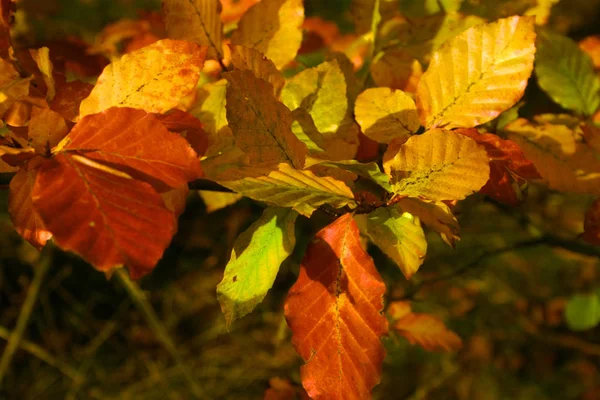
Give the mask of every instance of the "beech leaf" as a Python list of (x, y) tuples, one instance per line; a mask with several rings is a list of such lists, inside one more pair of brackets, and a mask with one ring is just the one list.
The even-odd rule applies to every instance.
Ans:
[(587, 211), (585, 215), (584, 224), (584, 231), (581, 237), (588, 242), (596, 245), (600, 245), (600, 199), (597, 199), (590, 207)]
[(223, 58), (222, 42), (223, 30), (223, 26), (220, 18), (221, 10), (220, 0), (162, 0), (162, 12), (168, 37), (174, 39), (190, 41), (208, 47), (207, 57), (214, 59), (219, 59)]
[(273, 62), (258, 51), (250, 47), (238, 46), (230, 45), (231, 55), (231, 61), (233, 66), (237, 69), (243, 69), (252, 71), (255, 76), (269, 82), (273, 87), (275, 97), (279, 98), (281, 91), (285, 84), (285, 79), (280, 71), (276, 67)]
[(535, 65), (535, 71), (539, 86), (557, 103), (563, 107), (588, 116), (592, 115), (600, 105), (600, 79), (594, 70), (592, 59), (571, 39), (561, 35), (549, 32), (541, 32), (538, 37), (538, 48)]
[(417, 217), (430, 229), (438, 233), (443, 240), (453, 248), (456, 241), (460, 239), (459, 235), (460, 229), (459, 223), (448, 206), (442, 202), (431, 202), (408, 198), (403, 198), (396, 203), (401, 210), (409, 213)]
[(368, 216), (367, 228), (369, 236), (375, 245), (376, 245), (399, 266), (406, 279), (410, 279), (423, 263), (427, 249), (427, 242), (419, 218), (407, 212), (402, 213), (395, 206), (390, 207), (381, 207), (370, 213)]
[(225, 269), (223, 278), (217, 287), (217, 296), (228, 326), (235, 320), (240, 318), (251, 312), (257, 304), (261, 302), (274, 283), (281, 264), (293, 251), (295, 244), (295, 221), (298, 214), (292, 210), (284, 208), (267, 208), (259, 219), (237, 238), (229, 261)]
[(387, 332), (387, 320), (381, 315), (385, 285), (376, 269), (372, 259), (361, 247), (358, 227), (350, 214), (345, 214), (319, 232), (309, 246), (300, 267), (298, 279), (289, 291), (285, 304), (285, 316), (292, 331), (292, 343), (306, 363), (301, 369), (302, 384), (312, 399), (370, 399), (370, 391), (379, 382), (385, 350), (380, 340)]
[(512, 16), (493, 23), (477, 25), (449, 40), (433, 54), (431, 63), (421, 79), (417, 91), (417, 106), (419, 110), (422, 124), (428, 129), (442, 127), (449, 129), (456, 127), (473, 127), (489, 121), (514, 105), (522, 96), (533, 68), (535, 45), (534, 17)]
[(477, 191), (483, 187), (489, 178), (489, 163), (486, 151), (473, 140), (457, 133), (440, 129), (434, 129), (417, 136), (413, 136), (404, 143), (394, 157), (383, 156), (388, 161), (384, 163), (385, 172), (390, 175), (393, 188), (397, 195), (434, 200), (460, 200)]
[(249, 8), (238, 23), (238, 28), (232, 33), (231, 40), (233, 44), (251, 47), (259, 51), (274, 63), (277, 68), (281, 69), (294, 59), (302, 41), (302, 26), (304, 19), (304, 8), (302, 0), (263, 0)]
[(385, 88), (374, 88), (366, 90), (358, 96), (355, 106), (355, 116), (357, 121), (360, 125), (364, 134), (368, 137), (381, 143), (389, 143), (392, 139), (403, 136), (408, 137), (415, 133), (419, 129), (420, 125), (419, 118), (414, 101), (402, 91)]
[(29, 122), (28, 133), (30, 144), (39, 154), (46, 154), (64, 138), (68, 132), (68, 128), (64, 119), (60, 114), (48, 108), (32, 107), (31, 117)]
[(103, 71), (90, 95), (80, 103), (80, 117), (101, 112), (111, 107), (127, 107), (143, 109), (148, 112), (163, 113), (177, 106), (182, 98), (190, 93), (196, 86), (205, 57), (208, 48), (194, 43), (178, 40), (165, 39), (127, 54), (107, 66)]

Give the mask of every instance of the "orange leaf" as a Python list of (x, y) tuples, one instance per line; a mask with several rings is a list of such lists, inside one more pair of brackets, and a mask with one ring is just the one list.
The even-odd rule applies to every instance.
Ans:
[(101, 271), (109, 271), (121, 265), (128, 265), (132, 278), (138, 278), (150, 272), (159, 259), (172, 238), (175, 228), (175, 219), (173, 213), (167, 209), (161, 197), (149, 184), (134, 180), (125, 174), (99, 165), (77, 154), (64, 153), (46, 161), (40, 168), (32, 193), (33, 205), (48, 230), (54, 235), (54, 239), (61, 248), (75, 252), (79, 254)]
[(387, 321), (381, 314), (385, 285), (375, 267), (372, 259), (361, 246), (358, 228), (351, 214), (346, 214), (316, 234), (316, 239), (308, 247), (307, 252), (301, 264), (298, 280), (290, 290), (285, 303), (285, 317), (293, 332), (292, 341), (297, 351), (307, 363), (301, 369), (302, 383), (312, 399), (358, 399), (369, 398), (371, 389), (379, 382), (385, 351), (380, 340), (381, 336), (387, 333)]
[(584, 232), (581, 236), (581, 238), (595, 245), (600, 245), (600, 199), (597, 199), (588, 210), (585, 215), (584, 224)]
[(579, 47), (588, 54), (589, 54), (592, 59), (595, 70), (600, 70), (600, 35), (592, 35), (594, 36), (589, 36), (585, 38), (579, 42)]
[(526, 158), (519, 146), (515, 142), (508, 140), (504, 140), (493, 134), (480, 134), (476, 129), (472, 128), (470, 129), (457, 129), (456, 131), (475, 140), (478, 143), (484, 146), (490, 160), (490, 178), (480, 192), (488, 195), (502, 202), (515, 206), (521, 202), (520, 195), (515, 188), (515, 184), (522, 184), (525, 180), (536, 179), (542, 179), (532, 162)]
[(390, 309), (394, 310), (390, 315), (394, 321), (392, 327), (395, 332), (404, 337), (412, 344), (417, 344), (428, 351), (456, 351), (462, 347), (462, 341), (460, 337), (446, 327), (442, 321), (431, 315), (426, 314), (412, 313), (410, 306), (407, 302), (398, 302), (390, 304)]
[(175, 109), (166, 114), (157, 114), (155, 115), (169, 131), (177, 133), (184, 137), (190, 144), (198, 156), (203, 156), (208, 147), (208, 137), (204, 131), (202, 123), (200, 120), (191, 114), (181, 110)]
[(40, 250), (52, 236), (50, 232), (44, 228), (44, 224), (36, 212), (33, 207), (31, 196), (41, 160), (40, 157), (28, 163), (15, 174), (10, 183), (10, 188), (8, 204), (8, 208), (15, 230), (27, 241)]
[(237, 22), (247, 10), (255, 4), (261, 0), (220, 0), (222, 5), (221, 20), (224, 24), (230, 23)]
[(40, 154), (49, 154), (51, 149), (55, 146), (65, 137), (68, 132), (68, 128), (64, 119), (60, 114), (48, 108), (33, 107), (29, 124), (28, 134), (31, 146)]
[(197, 155), (186, 140), (179, 135), (169, 132), (158, 118), (141, 110), (129, 108), (111, 108), (101, 113), (84, 117), (57, 148), (54, 152), (77, 152), (88, 158), (126, 173), (133, 177), (150, 183), (160, 191), (166, 191), (165, 185), (171, 188), (177, 188), (201, 176), (201, 168)]

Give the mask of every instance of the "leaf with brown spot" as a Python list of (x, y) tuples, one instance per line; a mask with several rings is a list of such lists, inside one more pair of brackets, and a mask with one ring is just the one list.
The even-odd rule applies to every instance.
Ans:
[(166, 39), (125, 55), (120, 59), (113, 62), (104, 69), (90, 95), (80, 103), (80, 117), (101, 112), (111, 107), (128, 107), (142, 109), (148, 112), (163, 113), (177, 106), (182, 98), (192, 92), (197, 83), (205, 57), (208, 48), (190, 42)]
[(351, 214), (346, 214), (317, 233), (316, 237), (309, 245), (301, 264), (298, 279), (289, 292), (285, 302), (285, 317), (292, 331), (292, 343), (306, 363), (301, 369), (302, 384), (312, 399), (369, 399), (372, 388), (379, 382), (385, 351), (380, 338), (388, 332), (387, 321), (382, 315), (385, 286), (371, 258), (361, 246), (359, 230)]

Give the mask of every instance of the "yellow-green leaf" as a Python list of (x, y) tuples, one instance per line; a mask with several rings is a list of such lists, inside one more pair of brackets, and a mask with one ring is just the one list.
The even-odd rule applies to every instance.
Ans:
[(594, 154), (593, 150), (580, 140), (580, 131), (565, 125), (557, 125), (549, 122), (545, 122), (543, 116), (532, 122), (521, 118), (507, 125), (504, 130), (509, 133), (509, 138), (517, 143), (527, 158), (532, 161), (543, 180), (550, 187), (559, 191), (600, 195), (600, 159)]
[(563, 107), (588, 116), (593, 115), (600, 105), (600, 79), (594, 70), (592, 59), (570, 38), (550, 32), (543, 32), (539, 34), (537, 43), (538, 49), (535, 64), (535, 71), (539, 85), (554, 101)]
[(421, 123), (429, 129), (439, 127), (449, 128), (460, 127), (473, 127), (491, 120), (516, 103), (522, 96), (533, 67), (535, 44), (534, 18), (513, 16), (493, 23), (474, 26), (445, 43), (439, 50), (434, 53), (428, 69), (422, 77), (417, 90), (417, 106), (420, 113)]
[(245, 70), (238, 70), (224, 74), (229, 83), (226, 96), (227, 120), (240, 149), (247, 154), (251, 165), (255, 167), (272, 167), (281, 162), (287, 162), (298, 168), (303, 167), (307, 152), (306, 145), (299, 140), (293, 133), (291, 129), (292, 121), (291, 111), (275, 98), (272, 85), (265, 80), (255, 77), (251, 71)]
[(217, 296), (228, 325), (251, 312), (257, 304), (261, 302), (274, 283), (281, 264), (292, 252), (296, 242), (294, 228), (294, 224), (298, 214), (292, 210), (283, 208), (267, 208), (259, 219), (237, 238), (222, 280), (217, 287)]
[(209, 141), (209, 146), (205, 154), (208, 157), (214, 156), (222, 150), (231, 146), (234, 139), (228, 124), (226, 113), (226, 106), (227, 80), (222, 79), (216, 82), (204, 84), (198, 92), (198, 96), (197, 105), (190, 109), (190, 113), (196, 117), (202, 122), (204, 132), (208, 135)]
[(258, 201), (262, 201), (268, 204), (284, 207), (292, 207), (302, 215), (309, 216), (320, 206), (326, 204), (339, 208), (346, 206), (355, 207), (354, 195), (345, 183), (330, 177), (320, 177), (308, 170), (299, 170), (292, 168), (289, 164), (281, 163), (276, 170), (268, 172), (268, 176), (246, 177), (233, 181), (225, 181), (220, 183), (238, 193)]
[(396, 204), (402, 211), (410, 213), (418, 218), (430, 229), (438, 233), (445, 242), (454, 247), (455, 241), (459, 240), (460, 227), (456, 218), (448, 206), (442, 202), (429, 202), (411, 198), (403, 198)]
[(141, 109), (153, 113), (163, 113), (177, 106), (182, 98), (190, 93), (196, 87), (207, 49), (191, 42), (165, 39), (133, 52), (126, 54), (120, 59), (109, 64), (102, 72), (94, 88), (88, 97), (81, 102), (80, 109), (80, 117), (101, 112), (112, 107), (128, 107)]
[(206, 211), (207, 213), (211, 213), (222, 209), (234, 204), (242, 198), (243, 196), (239, 194), (235, 193), (220, 192), (210, 191), (198, 191), (199, 196), (201, 197), (205, 205)]
[(383, 143), (388, 143), (392, 140), (398, 137), (406, 137), (410, 136), (417, 131), (420, 126), (419, 118), (414, 101), (410, 97), (400, 90), (392, 90), (388, 88), (372, 88), (366, 90), (359, 95), (356, 101), (355, 108), (355, 117), (365, 135), (374, 140)]
[(220, 18), (221, 10), (221, 4), (219, 0), (162, 0), (162, 10), (165, 25), (168, 37), (174, 39), (185, 40), (202, 45), (208, 46), (208, 57), (214, 59), (220, 59), (223, 57), (222, 46), (223, 26)]
[(460, 200), (477, 191), (484, 186), (489, 177), (489, 163), (486, 151), (472, 139), (454, 132), (441, 129), (435, 129), (426, 132), (422, 135), (413, 136), (404, 143), (394, 157), (384, 156), (387, 161), (384, 165), (385, 172), (390, 175), (393, 188), (396, 195), (433, 200)]
[(250, 8), (242, 17), (237, 28), (233, 33), (231, 39), (233, 44), (251, 47), (262, 53), (274, 63), (276, 67), (280, 69), (294, 59), (302, 41), (302, 25), (304, 21), (304, 9), (302, 0), (263, 0)]
[(369, 214), (367, 222), (367, 230), (370, 238), (380, 249), (398, 265), (404, 275), (408, 280), (416, 272), (423, 263), (427, 249), (427, 242), (419, 218), (407, 212), (402, 213), (395, 206), (379, 208)]

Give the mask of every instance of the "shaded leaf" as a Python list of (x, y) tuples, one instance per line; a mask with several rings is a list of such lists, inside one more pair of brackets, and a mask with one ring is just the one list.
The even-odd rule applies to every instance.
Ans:
[(392, 50), (379, 54), (374, 60), (370, 67), (370, 71), (374, 82), (379, 86), (402, 90), (411, 93), (415, 93), (423, 73), (421, 63), (407, 52), (402, 50)]
[(29, 124), (28, 134), (31, 146), (40, 154), (49, 154), (51, 149), (55, 146), (65, 137), (68, 132), (68, 128), (64, 119), (61, 115), (47, 108), (43, 108), (33, 107)]
[(80, 117), (101, 112), (111, 107), (129, 107), (142, 109), (148, 112), (163, 113), (177, 106), (182, 98), (191, 92), (198, 81), (200, 71), (203, 65), (207, 47), (202, 47), (190, 42), (166, 39), (125, 55), (120, 59), (113, 62), (104, 69), (90, 95), (80, 103)]
[(47, 88), (46, 95), (46, 100), (49, 102), (53, 100), (55, 96), (56, 92), (55, 82), (53, 75), (53, 65), (50, 59), (49, 50), (46, 46), (41, 48), (36, 50), (32, 49), (29, 51), (33, 59), (36, 63), (42, 75)]
[(600, 199), (598, 199), (590, 206), (585, 215), (584, 224), (584, 231), (581, 237), (585, 240), (595, 245), (600, 245)]
[(417, 107), (420, 113), (421, 123), (429, 129), (437, 127), (473, 127), (491, 120), (516, 103), (522, 96), (533, 67), (535, 48), (534, 18), (514, 16), (493, 23), (474, 26), (445, 43), (440, 49), (433, 54), (429, 67), (421, 79), (417, 91)]
[(369, 236), (374, 243), (389, 257), (398, 265), (406, 278), (410, 279), (423, 263), (427, 249), (427, 243), (419, 218), (407, 212), (402, 213), (395, 206), (390, 207), (381, 207), (372, 212), (368, 216), (368, 220), (367, 227)]
[(392, 190), (389, 182), (390, 180), (389, 176), (383, 173), (375, 162), (365, 163), (361, 163), (355, 160), (336, 161), (316, 160), (319, 163), (316, 165), (320, 165), (328, 167), (333, 167), (343, 169), (351, 172), (357, 175), (370, 179), (386, 190), (391, 192)]
[(600, 323), (600, 298), (598, 293), (592, 293), (590, 294), (577, 294), (570, 298), (565, 309), (565, 315), (566, 321), (570, 329), (577, 331), (590, 329), (593, 328)]
[(389, 161), (384, 164), (384, 170), (391, 178), (391, 183), (396, 194), (404, 196), (434, 200), (460, 200), (477, 191), (486, 183), (489, 177), (489, 163), (486, 151), (473, 140), (457, 133), (440, 129), (435, 129), (426, 132), (422, 135), (412, 136), (400, 148), (393, 158), (385, 157)]
[(589, 116), (595, 112), (600, 105), (600, 79), (595, 72), (591, 58), (570, 38), (550, 32), (541, 32), (538, 37), (535, 70), (539, 86), (557, 103), (563, 107)]
[(273, 87), (275, 97), (279, 98), (281, 91), (285, 84), (285, 80), (281, 72), (277, 69), (272, 61), (267, 58), (261, 53), (253, 48), (241, 46), (235, 46), (230, 46), (231, 54), (231, 64), (237, 69), (245, 69), (253, 72), (255, 76), (269, 82)]
[(249, 313), (262, 301), (273, 284), (281, 264), (292, 252), (296, 242), (294, 229), (295, 221), (298, 215), (295, 211), (284, 208), (267, 208), (259, 219), (237, 238), (229, 261), (225, 269), (223, 278), (217, 287), (217, 296), (228, 325)]
[(387, 320), (381, 315), (385, 286), (370, 257), (361, 247), (358, 227), (350, 214), (346, 214), (319, 232), (314, 241), (310, 243), (301, 265), (298, 279), (289, 292), (285, 304), (285, 317), (293, 333), (292, 343), (306, 363), (301, 369), (302, 384), (312, 399), (328, 399), (369, 398), (372, 387), (379, 382), (385, 351), (380, 341), (381, 336), (387, 334)]
[(157, 114), (155, 115), (168, 130), (179, 134), (186, 139), (198, 156), (204, 155), (208, 146), (208, 137), (203, 130), (203, 126), (200, 120), (191, 114), (178, 109), (175, 109), (166, 114)]
[(53, 235), (47, 230), (46, 230), (42, 221), (33, 207), (32, 198), (32, 193), (41, 160), (37, 159), (30, 162), (20, 169), (11, 180), (8, 202), (8, 210), (15, 230), (26, 240), (39, 250), (44, 247), (46, 243)]
[(303, 167), (307, 151), (306, 147), (291, 131), (292, 118), (290, 110), (274, 98), (272, 86), (267, 82), (254, 76), (250, 70), (239, 70), (225, 74), (229, 84), (226, 97), (227, 105), (227, 119), (235, 137), (238, 147), (248, 155), (251, 165), (258, 167), (265, 167), (274, 166), (281, 162), (288, 162), (298, 168)]
[(60, 114), (66, 119), (71, 121), (75, 121), (79, 115), (80, 103), (89, 96), (94, 87), (94, 86), (86, 82), (76, 80), (69, 82), (57, 82), (57, 91), (53, 100), (50, 104), (50, 108)]
[(407, 212), (417, 217), (430, 229), (438, 233), (445, 242), (454, 248), (455, 241), (460, 240), (459, 234), (460, 228), (458, 221), (448, 206), (442, 202), (429, 202), (416, 199), (405, 198), (398, 201), (396, 204), (402, 211)]
[(238, 27), (231, 36), (232, 43), (253, 48), (264, 54), (268, 59), (272, 60), (276, 67), (280, 69), (294, 59), (302, 41), (302, 24), (304, 20), (304, 9), (302, 0), (263, 0), (253, 6), (244, 14), (239, 22)]
[(355, 117), (362, 129), (362, 132), (368, 137), (382, 143), (388, 143), (395, 138), (405, 136), (407, 137), (415, 133), (420, 127), (419, 117), (413, 100), (407, 95), (401, 91), (387, 88), (374, 88), (366, 90), (359, 95), (356, 101), (355, 108)]
[(219, 59), (223, 58), (222, 44), (223, 28), (220, 17), (221, 9), (220, 0), (162, 0), (162, 12), (168, 37), (173, 39), (184, 40), (208, 47), (207, 57), (214, 59)]
[(244, 177), (238, 180), (220, 182), (225, 186), (243, 195), (256, 200), (283, 207), (292, 207), (301, 214), (308, 217), (320, 206), (326, 204), (339, 208), (346, 206), (355, 207), (354, 195), (344, 182), (330, 177), (320, 177), (308, 170), (298, 170), (293, 168), (288, 164), (283, 163), (278, 166), (278, 170), (270, 171), (265, 171), (264, 176), (252, 177)]

